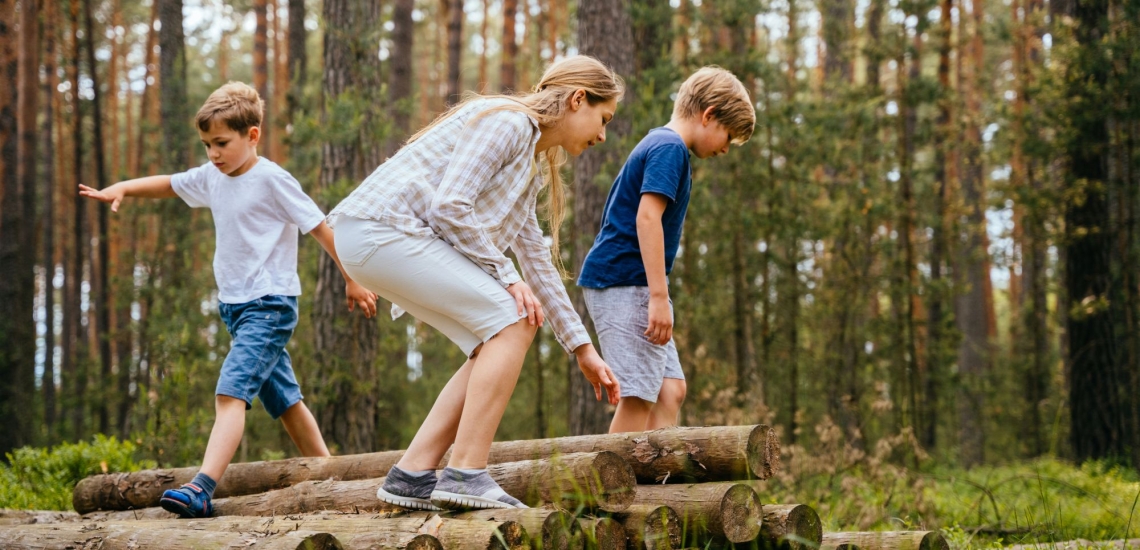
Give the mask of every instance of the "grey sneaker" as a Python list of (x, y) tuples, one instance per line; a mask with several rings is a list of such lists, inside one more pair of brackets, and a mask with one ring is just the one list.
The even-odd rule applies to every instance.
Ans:
[(430, 499), (433, 504), (448, 509), (528, 508), (525, 504), (506, 493), (490, 476), (486, 469), (474, 470), (448, 468), (443, 469), (435, 489), (431, 492)]
[(407, 472), (393, 465), (383, 485), (377, 490), (377, 498), (383, 502), (411, 509), (438, 511), (443, 510), (432, 503), (430, 498), (437, 483), (435, 471), (431, 470), (420, 472)]

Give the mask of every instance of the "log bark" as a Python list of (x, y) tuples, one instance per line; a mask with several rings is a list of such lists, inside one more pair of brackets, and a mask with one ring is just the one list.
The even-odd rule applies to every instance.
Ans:
[(797, 504), (768, 504), (763, 506), (763, 521), (758, 539), (761, 547), (782, 550), (807, 550), (818, 548), (823, 538), (821, 521), (816, 511), (809, 506)]
[(586, 536), (577, 518), (569, 512), (547, 507), (541, 508), (485, 510), (466, 512), (447, 517), (462, 520), (487, 521), (513, 521), (521, 525), (529, 535), (532, 547), (548, 550), (583, 550), (586, 544)]
[(42, 510), (20, 510), (0, 509), (0, 527), (6, 526), (32, 524), (55, 523), (66, 521), (77, 521), (80, 519), (77, 513), (71, 512), (66, 512)]
[[(640, 483), (696, 481), (730, 481), (740, 479), (768, 479), (779, 467), (779, 442), (773, 430), (765, 425), (725, 427), (671, 428), (642, 433), (610, 434), (493, 443), (489, 458), (491, 464), (549, 457), (556, 453), (607, 451), (616, 453), (629, 462)], [(260, 493), (312, 480), (337, 479), (348, 481), (383, 477), (402, 455), (403, 451), (382, 452), (321, 458), (303, 458), (231, 464), (221, 479), (215, 495), (219, 498)], [(97, 475), (81, 480), (73, 492), (73, 508), (82, 514), (100, 510), (123, 510), (156, 506), (163, 491), (190, 481), (199, 469), (193, 467)], [(446, 464), (449, 457), (445, 455), (440, 467)]]
[(685, 485), (639, 485), (636, 490), (634, 504), (661, 505), (668, 506), (677, 512), (684, 526), (687, 542), (691, 543), (693, 538), (703, 541), (710, 538), (737, 543), (751, 541), (758, 536), (763, 520), (763, 513), (760, 499), (754, 490), (746, 484), (726, 482)]
[(634, 550), (656, 550), (682, 548), (682, 526), (680, 518), (676, 511), (668, 506), (661, 506), (640, 504), (631, 506), (626, 510), (613, 516), (625, 529), (627, 541), (627, 548)]
[(627, 534), (623, 525), (615, 519), (606, 517), (598, 518), (581, 518), (579, 521), (587, 537), (589, 548), (599, 550), (626, 550)]
[(834, 545), (830, 545), (826, 542), (821, 545), (820, 550), (861, 550), (860, 546), (850, 543), (841, 543)]
[(897, 531), (895, 532), (844, 532), (828, 533), (823, 535), (822, 546), (837, 547), (841, 545), (854, 545), (863, 550), (948, 550), (949, 546), (944, 537), (938, 531)]
[(151, 522), (83, 523), (77, 522), (42, 525), (26, 525), (10, 527), (0, 530), (0, 546), (8, 550), (73, 550), (79, 548), (97, 548), (101, 550), (135, 550), (141, 548), (161, 548), (165, 550), (212, 548), (242, 548), (254, 550), (341, 550), (345, 548), (336, 537), (326, 532), (297, 531), (275, 534), (187, 529), (184, 522), (167, 522), (160, 528)]

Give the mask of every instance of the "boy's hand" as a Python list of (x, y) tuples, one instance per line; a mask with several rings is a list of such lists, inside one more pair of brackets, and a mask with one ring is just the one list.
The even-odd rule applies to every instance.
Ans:
[(79, 195), (111, 204), (111, 211), (117, 212), (119, 205), (125, 196), (125, 194), (119, 186), (113, 185), (102, 190), (95, 189), (79, 183)]
[(611, 369), (601, 358), (592, 344), (584, 344), (574, 350), (579, 367), (585, 377), (595, 390), (597, 400), (602, 400), (601, 393), (602, 386), (607, 390), (609, 404), (617, 405), (620, 398), (620, 384)]
[(521, 316), (525, 314), (531, 326), (543, 326), (544, 316), (541, 303), (537, 297), (525, 282), (520, 281), (509, 285), (506, 289), (516, 300), (518, 314)]
[(353, 311), (356, 304), (359, 304), (362, 313), (368, 318), (372, 318), (376, 313), (376, 302), (377, 296), (373, 293), (354, 281), (350, 280), (346, 282), (346, 300), (349, 311)]
[(651, 296), (648, 307), (648, 327), (644, 334), (645, 334), (650, 342), (656, 345), (663, 345), (669, 342), (672, 337), (673, 327), (673, 320), (672, 309), (668, 297)]

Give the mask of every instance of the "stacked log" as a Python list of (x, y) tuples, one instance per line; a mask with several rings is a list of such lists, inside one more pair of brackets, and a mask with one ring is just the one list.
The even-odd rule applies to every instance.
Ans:
[(609, 517), (599, 517), (595, 518), (584, 518), (579, 520), (583, 530), (587, 537), (587, 543), (590, 548), (598, 550), (625, 550), (627, 543), (627, 536), (624, 526), (618, 521)]
[(816, 511), (809, 506), (798, 504), (780, 505), (764, 505), (763, 512), (764, 517), (759, 536), (763, 547), (782, 550), (812, 550), (820, 547), (823, 538), (821, 521)]
[[(779, 467), (779, 443), (774, 431), (767, 425), (749, 426), (672, 428), (640, 433), (594, 435), (493, 443), (489, 458), (490, 464), (549, 458), (557, 454), (609, 451), (617, 454), (632, 466), (639, 483), (726, 481), (769, 478)], [(404, 451), (383, 452), (322, 458), (303, 458), (231, 464), (219, 482), (215, 497), (221, 498), (262, 493), (311, 481), (334, 479), (344, 481), (381, 478), (402, 456)], [(101, 510), (124, 510), (157, 506), (163, 491), (191, 481), (199, 468), (175, 468), (91, 476), (81, 481), (73, 491), (73, 507), (80, 514)], [(446, 455), (439, 466), (444, 467), (448, 459)]]
[(683, 529), (679, 515), (671, 507), (646, 504), (632, 505), (626, 510), (613, 516), (624, 528), (627, 538), (626, 548), (630, 550), (667, 550), (681, 547)]
[(745, 484), (726, 482), (715, 483), (638, 486), (634, 504), (667, 506), (676, 511), (686, 531), (686, 539), (699, 546), (699, 542), (711, 538), (719, 542), (741, 543), (751, 541), (759, 534), (763, 520), (762, 506), (759, 497), (753, 489)]
[(855, 546), (863, 550), (948, 550), (949, 546), (944, 537), (937, 531), (902, 531), (898, 532), (841, 532), (824, 534), (821, 548), (831, 547), (838, 548), (844, 545)]

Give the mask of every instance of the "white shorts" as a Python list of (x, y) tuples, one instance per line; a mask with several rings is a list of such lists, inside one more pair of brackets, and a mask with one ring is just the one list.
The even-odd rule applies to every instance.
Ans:
[(443, 333), (469, 357), (477, 347), (526, 315), (519, 315), (516, 301), (499, 282), (464, 255), (440, 238), (413, 236), (381, 222), (341, 215), (336, 222), (334, 240), (337, 253), (345, 270), (353, 280)]

